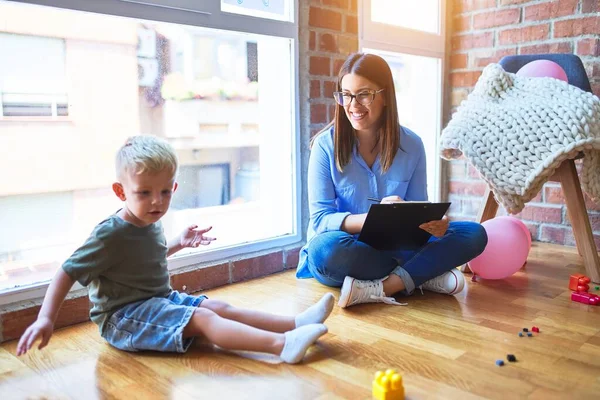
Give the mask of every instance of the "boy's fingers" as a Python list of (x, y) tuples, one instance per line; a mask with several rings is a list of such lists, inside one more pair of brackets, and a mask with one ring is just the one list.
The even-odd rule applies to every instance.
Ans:
[(45, 334), (44, 336), (43, 334), (42, 340), (39, 346), (38, 347), (40, 350), (45, 347), (49, 342), (51, 335), (49, 334)]
[(39, 334), (39, 331), (35, 330), (37, 331), (32, 332), (29, 337), (27, 343), (26, 350), (30, 350), (33, 344), (37, 338)]

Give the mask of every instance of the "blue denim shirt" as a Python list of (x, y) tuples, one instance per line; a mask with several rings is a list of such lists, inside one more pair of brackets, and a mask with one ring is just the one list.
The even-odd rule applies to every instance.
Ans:
[(408, 201), (423, 201), (427, 199), (426, 158), (422, 139), (406, 127), (399, 127), (400, 146), (391, 166), (386, 173), (382, 173), (379, 155), (370, 169), (363, 159), (355, 145), (351, 159), (342, 172), (338, 171), (335, 163), (333, 137), (333, 128), (328, 132), (321, 133), (314, 141), (311, 152), (308, 170), (308, 196), (310, 217), (306, 245), (301, 249), (296, 275), (299, 279), (313, 277), (307, 267), (307, 247), (314, 235), (325, 232), (340, 230), (343, 221), (347, 215), (367, 213), (372, 202), (367, 199), (372, 197), (381, 199), (386, 196), (396, 195)]

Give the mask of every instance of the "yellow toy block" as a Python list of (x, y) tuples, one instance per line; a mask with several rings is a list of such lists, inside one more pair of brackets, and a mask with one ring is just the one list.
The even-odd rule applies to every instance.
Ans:
[(372, 385), (373, 397), (378, 400), (404, 400), (404, 390), (402, 376), (392, 369), (389, 369), (384, 372), (380, 370), (376, 372)]

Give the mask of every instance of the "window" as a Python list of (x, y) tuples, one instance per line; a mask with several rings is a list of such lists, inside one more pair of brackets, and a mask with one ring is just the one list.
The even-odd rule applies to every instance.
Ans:
[(65, 61), (65, 43), (63, 39), (0, 32), (0, 117), (47, 117), (68, 116), (68, 104), (66, 90)]
[(431, 201), (438, 201), (441, 197), (440, 158), (438, 154), (438, 142), (441, 131), (441, 123), (445, 45), (445, 26), (444, 22), (445, 8), (445, 0), (412, 1), (376, 0), (362, 0), (359, 8), (362, 21), (359, 32), (360, 46), (364, 52), (376, 53), (386, 59), (391, 68), (395, 85), (400, 123), (417, 133), (423, 141), (427, 158), (427, 172), (428, 196)]
[[(203, 27), (180, 23), (188, 17), (182, 0), (155, 9), (153, 5), (122, 2), (123, 8), (106, 10), (126, 17), (11, 2), (0, 2), (0, 81), (2, 87), (29, 97), (11, 97), (2, 105), (14, 114), (25, 100), (30, 113), (49, 113), (43, 104), (52, 96), (52, 115), (69, 115), (68, 121), (40, 121), (0, 120), (0, 147), (13, 149), (0, 159), (0, 168), (6, 172), (0, 190), (0, 261), (0, 295), (47, 281), (64, 260), (83, 242), (96, 224), (122, 206), (112, 191), (115, 151), (130, 135), (149, 134), (163, 137), (174, 146), (180, 161), (179, 186), (168, 214), (161, 220), (169, 238), (191, 223), (214, 227), (211, 233), (219, 239), (210, 246), (182, 251), (169, 261), (172, 269), (245, 252), (297, 242), (301, 237), (298, 231), (296, 160), (296, 35), (289, 35), (291, 23), (265, 21), (260, 24), (238, 24), (238, 31), (219, 29), (213, 25), (230, 26), (249, 17), (238, 15), (229, 16), (212, 8)], [(76, 6), (101, 8), (104, 2), (78, 2)], [(170, 8), (175, 3), (182, 9)]]

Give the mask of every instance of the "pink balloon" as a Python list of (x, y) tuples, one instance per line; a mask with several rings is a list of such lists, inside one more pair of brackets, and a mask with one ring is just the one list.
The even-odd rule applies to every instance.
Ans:
[(532, 240), (531, 233), (527, 227), (520, 219), (510, 216), (499, 216), (494, 218), (497, 218), (506, 219), (511, 221), (512, 223), (516, 224), (522, 228), (525, 233), (527, 237), (528, 243), (528, 249), (531, 249)]
[(503, 279), (517, 272), (523, 265), (526, 262), (529, 250), (528, 236), (520, 224), (514, 222), (512, 217), (505, 218), (499, 217), (483, 222), (482, 225), (486, 231), (488, 238), (488, 243), (482, 254), (469, 262), (470, 269), (476, 274), (485, 279)]
[(517, 71), (516, 75), (526, 77), (550, 77), (564, 81), (568, 83), (568, 78), (566, 73), (560, 65), (552, 61), (548, 60), (535, 60), (525, 65)]

